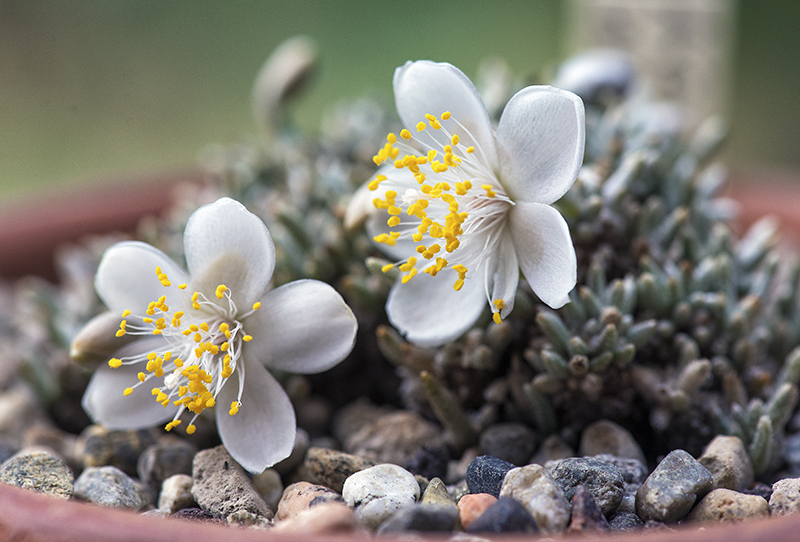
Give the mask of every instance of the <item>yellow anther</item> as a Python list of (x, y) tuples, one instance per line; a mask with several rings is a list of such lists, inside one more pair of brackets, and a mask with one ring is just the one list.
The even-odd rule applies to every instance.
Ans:
[(453, 134), (451, 138), (451, 142), (453, 146), (455, 146), (459, 143), (460, 139), (458, 135), (457, 134)]
[(115, 334), (116, 337), (121, 337), (126, 334), (124, 329), (119, 329)]
[(230, 415), (234, 415), (238, 412), (239, 408), (239, 404), (237, 401), (233, 401), (231, 404), (229, 412)]
[(409, 271), (416, 265), (417, 259), (416, 257), (410, 257), (407, 262), (399, 266), (400, 271), (404, 272), (408, 272)]
[(124, 389), (123, 394), (124, 396), (128, 396), (132, 394), (134, 388), (128, 387)]
[(199, 327), (198, 325), (194, 324), (190, 324), (189, 329), (190, 330), (193, 332), (198, 332), (200, 328)]
[(492, 188), (493, 188), (492, 185), (488, 184), (483, 184), (482, 183), (481, 188), (486, 191), (486, 196), (490, 198), (491, 198), (495, 197), (496, 193), (494, 192)]
[(397, 139), (394, 133), (389, 133), (387, 136), (387, 141), (391, 144), (392, 144), (396, 143)]
[(220, 331), (224, 333), (228, 331), (229, 331), (229, 324), (225, 322), (222, 322), (219, 326), (219, 331)]
[(111, 368), (118, 368), (122, 365), (122, 361), (120, 359), (116, 358), (111, 358), (108, 363)]
[(227, 288), (224, 284), (220, 284), (216, 289), (215, 295), (216, 294), (217, 299), (222, 299)]
[(463, 279), (458, 279), (455, 283), (453, 287), (455, 291), (461, 291), (459, 290), (463, 287), (464, 281)]
[(394, 264), (390, 264), (387, 264), (381, 267), (381, 271), (384, 273), (386, 273), (392, 269), (394, 268)]
[(159, 388), (152, 388), (151, 390), (151, 394), (154, 396), (158, 395), (161, 391)]
[(494, 322), (499, 325), (500, 324), (502, 320), (499, 312), (494, 312), (492, 316)]
[(221, 344), (220, 349), (221, 351), (225, 352), (227, 351), (229, 347), (229, 343), (226, 341)]
[(409, 271), (407, 275), (405, 275), (401, 278), (401, 282), (404, 284), (408, 283), (409, 280), (414, 277), (417, 273), (418, 272), (416, 268), (414, 268)]
[(419, 242), (422, 240), (423, 236), (423, 234), (419, 233), (414, 233), (416, 234), (412, 234), (412, 238), (415, 242)]
[(184, 283), (179, 285), (178, 284), (178, 288), (182, 290), (185, 290), (188, 286), (188, 284)]
[(261, 302), (257, 302), (252, 305), (252, 310), (258, 310), (261, 306), (262, 305)]
[(192, 330), (187, 328), (181, 332), (184, 336), (188, 336), (192, 334)]
[(387, 225), (390, 227), (395, 227), (400, 224), (400, 220), (401, 221), (399, 216), (391, 216), (387, 221)]
[(146, 378), (146, 374), (144, 372), (140, 372), (137, 374), (137, 378), (138, 378), (140, 382), (144, 382)]
[(129, 310), (125, 310), (122, 315), (123, 319), (131, 314), (131, 311)]
[(183, 367), (184, 363), (180, 358), (176, 358), (176, 359), (174, 362), (175, 366), (179, 368)]
[(186, 429), (186, 433), (190, 435), (194, 433), (196, 430), (196, 426), (192, 424), (189, 424)]
[(469, 146), (466, 151), (469, 154), (471, 154), (475, 151), (474, 146)]
[(202, 338), (201, 334), (196, 332), (193, 338), (194, 342), (198, 343), (201, 342)]
[(400, 133), (400, 137), (404, 139), (408, 140), (412, 138), (412, 135), (410, 131), (406, 129), (402, 129)]
[(199, 327), (205, 332), (207, 332), (209, 331), (209, 327), (207, 323), (203, 322), (202, 322)]
[(452, 114), (448, 111), (446, 111), (441, 114), (441, 118), (444, 120), (446, 120), (450, 119), (451, 115)]
[(427, 127), (427, 126), (424, 122), (420, 121), (416, 126), (416, 128), (417, 132), (424, 131)]
[(401, 209), (398, 206), (390, 205), (387, 210), (388, 214), (393, 215), (398, 215), (401, 213)]
[(165, 431), (169, 431), (174, 428), (180, 425), (183, 422), (180, 420), (174, 420), (165, 425)]
[(248, 342), (252, 341), (253, 339), (254, 338), (250, 335), (244, 335), (242, 338), (243, 341)]
[(493, 303), (499, 310), (503, 309), (504, 305), (504, 300), (502, 299), (496, 299), (498, 300), (494, 300)]

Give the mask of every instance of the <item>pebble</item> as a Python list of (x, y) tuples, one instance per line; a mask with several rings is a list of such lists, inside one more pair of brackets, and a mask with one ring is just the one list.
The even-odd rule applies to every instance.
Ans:
[(99, 425), (90, 425), (81, 433), (76, 444), (77, 454), (81, 459), (84, 467), (114, 466), (131, 476), (137, 476), (137, 466), (139, 458), (145, 450), (156, 442), (151, 432), (147, 430), (111, 430)]
[(343, 442), (344, 451), (355, 455), (364, 457), (379, 463), (392, 463), (402, 465), (412, 459), (423, 444), (443, 446), (441, 429), (435, 424), (410, 411), (399, 411), (380, 416), (349, 435)]
[(354, 533), (363, 530), (352, 509), (342, 503), (331, 502), (309, 508), (276, 524), (271, 531), (275, 533), (287, 533), (307, 535), (340, 534)]
[(421, 504), (425, 505), (440, 506), (448, 506), (458, 511), (458, 507), (455, 502), (450, 496), (444, 482), (439, 478), (433, 478), (427, 485), (422, 493)]
[(507, 497), (501, 497), (484, 512), (465, 527), (465, 531), (470, 534), (515, 532), (532, 533), (538, 532), (537, 523), (527, 509), (515, 499)]
[(646, 465), (636, 459), (628, 458), (620, 458), (607, 454), (599, 454), (593, 458), (611, 463), (617, 467), (622, 475), (624, 483), (622, 488), (624, 489), (622, 498), (618, 507), (616, 513), (625, 512), (635, 513), (635, 499), (636, 493), (639, 487), (644, 481), (649, 473)]
[(295, 437), (295, 443), (291, 453), (288, 457), (271, 467), (279, 474), (283, 476), (287, 475), (293, 471), (302, 464), (310, 446), (310, 438), (308, 433), (304, 428), (297, 427)]
[(158, 509), (165, 511), (171, 515), (182, 509), (196, 507), (197, 505), (191, 493), (192, 483), (192, 477), (186, 474), (176, 474), (163, 481), (161, 490), (158, 500)]
[(308, 451), (303, 465), (309, 477), (309, 482), (325, 486), (341, 494), (346, 479), (353, 474), (373, 466), (374, 462), (358, 456), (325, 448), (311, 447)]
[(275, 469), (269, 468), (258, 474), (252, 476), (251, 481), (258, 492), (272, 510), (276, 510), (279, 502), (283, 495), (284, 489), (283, 483), (280, 475)]
[(198, 508), (186, 508), (178, 511), (171, 516), (174, 518), (196, 521), (200, 521), (208, 523), (216, 523), (223, 524), (224, 520), (211, 513)]
[[(77, 436), (69, 433), (48, 423), (38, 422), (33, 422), (25, 431), (23, 435), (23, 448), (40, 448), (45, 447), (55, 452), (59, 457), (63, 459), (73, 472), (82, 470), (82, 462), (75, 456)], [(1, 462), (9, 457), (0, 458)]]
[[(17, 449), (23, 445), (23, 436), (26, 430), (34, 423), (46, 423), (41, 404), (36, 395), (28, 385), (17, 384), (0, 394), (0, 438), (6, 447)], [(0, 380), (4, 379), (6, 373), (0, 372)], [(7, 373), (12, 374), (17, 371)]]
[(459, 512), (460, 522), (463, 528), (467, 529), (471, 523), (479, 517), (490, 507), (499, 500), (492, 495), (484, 493), (477, 493), (465, 495), (459, 499), (457, 504)]
[(157, 493), (166, 479), (177, 474), (183, 474), (190, 475), (192, 471), (192, 461), (197, 450), (190, 443), (176, 438), (169, 438), (146, 448), (139, 457), (137, 464), (137, 472), (140, 481), (153, 491)]
[(360, 397), (351, 403), (337, 410), (333, 417), (332, 424), (332, 432), (334, 437), (340, 442), (347, 440), (348, 436), (356, 432), (363, 426), (372, 422), (377, 418), (386, 414), (397, 411), (389, 407), (385, 406), (379, 406), (372, 403), (364, 397)]
[(73, 495), (73, 487), (74, 477), (72, 472), (62, 460), (47, 451), (39, 450), (24, 450), (5, 461), (0, 467), (0, 482), (25, 489), (49, 495), (67, 499)]
[(403, 464), (403, 467), (410, 472), (421, 475), (429, 479), (447, 477), (450, 456), (445, 447), (428, 444), (423, 444), (411, 458)]
[(698, 458), (698, 462), (709, 470), (712, 475), (714, 488), (724, 488), (736, 491), (740, 491), (751, 486), (754, 481), (754, 473), (752, 464), (744, 445), (739, 437), (718, 435), (708, 444), (702, 455)]
[(559, 437), (556, 435), (550, 435), (544, 440), (535, 454), (528, 462), (543, 465), (552, 460), (562, 459), (575, 456), (574, 450)]
[(707, 522), (711, 521), (718, 522), (736, 522), (751, 518), (769, 517), (769, 506), (766, 500), (762, 497), (754, 495), (748, 495), (724, 488), (719, 488), (711, 491), (697, 503), (686, 518), (688, 521)]
[(493, 456), (518, 466), (527, 464), (537, 447), (539, 438), (535, 432), (524, 424), (512, 422), (491, 425), (483, 430), (480, 436), (479, 444), (483, 454)]
[(263, 530), (272, 527), (272, 521), (261, 515), (244, 510), (238, 510), (226, 516), (226, 523), (231, 526)]
[(381, 524), (376, 534), (400, 533), (405, 532), (449, 532), (454, 530), (458, 523), (459, 515), (456, 507), (436, 505), (411, 504), (402, 508)]
[(192, 473), (193, 482), (192, 489), (192, 494), (201, 509), (215, 516), (225, 518), (236, 511), (243, 510), (270, 519), (273, 514), (265, 502), (258, 493), (243, 470), (230, 456), (224, 446), (219, 446), (198, 452), (194, 457)]
[(391, 464), (381, 464), (358, 472), (348, 477), (344, 484), (342, 493), (346, 503), (355, 509), (357, 517), (366, 526), (371, 529), (375, 529), (384, 521), (401, 508), (413, 503), (419, 498), (420, 488), (413, 475), (401, 467)]
[(643, 521), (652, 520), (668, 523), (677, 522), (687, 515), (697, 499), (703, 496), (712, 489), (713, 478), (710, 472), (693, 458), (688, 452), (678, 449), (669, 453), (659, 464), (640, 487), (636, 496), (636, 513)]
[(622, 532), (624, 533), (636, 531), (645, 525), (640, 518), (635, 513), (626, 511), (620, 511), (610, 520), (609, 524), (612, 531)]
[(568, 500), (572, 501), (578, 487), (583, 487), (591, 493), (597, 505), (606, 516), (611, 516), (616, 510), (622, 499), (624, 491), (624, 482), (623, 477), (618, 468), (611, 463), (594, 458), (568, 458), (549, 463), (546, 467), (549, 475), (560, 486)]
[(561, 533), (565, 530), (569, 521), (571, 507), (559, 485), (549, 476), (541, 465), (534, 464), (513, 469), (506, 474), (500, 493), (500, 497), (510, 497), (520, 502), (528, 511), (534, 519), (540, 531), (548, 535)]
[(595, 456), (599, 454), (608, 454), (618, 457), (636, 459), (646, 465), (646, 459), (643, 452), (631, 433), (620, 425), (608, 420), (601, 420), (588, 425), (582, 433), (578, 453), (582, 456)]
[(342, 496), (338, 493), (326, 487), (320, 485), (316, 485), (301, 481), (290, 485), (285, 489), (276, 509), (275, 518), (276, 521), (281, 521), (294, 516), (310, 507), (312, 502), (318, 499), (322, 499), (316, 503), (335, 501), (344, 502)]
[(769, 507), (771, 515), (778, 516), (786, 515), (800, 512), (800, 478), (786, 478), (775, 482), (772, 486), (772, 493), (769, 499)]
[(496, 497), (499, 497), (504, 478), (508, 472), (515, 468), (515, 465), (498, 458), (484, 455), (476, 457), (469, 465), (466, 472), (466, 480), (470, 493), (487, 493)]
[(579, 532), (606, 531), (611, 529), (608, 521), (601, 508), (595, 499), (591, 491), (581, 484), (573, 489), (573, 495), (571, 501), (571, 518), (568, 530), (569, 533)]
[(143, 484), (134, 480), (115, 466), (87, 467), (76, 480), (74, 486), (74, 496), (78, 499), (102, 506), (140, 510), (150, 503), (149, 491)]

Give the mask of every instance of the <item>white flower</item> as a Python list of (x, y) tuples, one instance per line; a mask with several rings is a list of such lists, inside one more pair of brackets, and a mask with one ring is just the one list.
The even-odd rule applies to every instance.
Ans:
[(141, 242), (121, 242), (108, 249), (99, 265), (94, 286), (108, 308), (122, 316), (117, 335), (127, 341), (107, 364), (96, 370), (83, 399), (83, 406), (93, 420), (112, 429), (144, 428), (166, 422), (167, 431), (181, 424), (181, 416), (187, 409), (192, 415), (186, 430), (194, 433), (194, 421), (203, 410), (216, 406), (216, 421), (221, 440), (233, 458), (250, 472), (258, 472), (290, 455), (295, 440), (295, 416), (289, 398), (266, 367), (297, 373), (316, 373), (330, 368), (347, 356), (354, 344), (357, 322), (339, 294), (327, 284), (312, 280), (296, 281), (268, 291), (275, 260), (275, 247), (264, 223), (235, 200), (224, 198), (198, 209), (189, 219), (183, 236), (188, 273), (158, 249)]
[[(565, 304), (576, 281), (576, 256), (564, 217), (550, 205), (568, 191), (582, 166), (585, 134), (583, 101), (572, 93), (546, 86), (530, 86), (516, 93), (507, 104), (495, 132), (485, 106), (473, 84), (461, 71), (448, 63), (409, 62), (395, 71), (394, 88), (397, 109), (405, 128), (398, 137), (391, 133), (374, 161), (381, 166), (375, 179), (355, 193), (345, 220), (349, 225), (370, 214), (368, 226), (404, 275), (391, 289), (386, 308), (390, 322), (413, 342), (422, 346), (434, 346), (456, 338), (472, 326), (488, 302), (497, 323), (513, 309), (520, 268), (538, 298), (555, 309)], [(371, 212), (369, 205), (386, 210), (390, 216)]]

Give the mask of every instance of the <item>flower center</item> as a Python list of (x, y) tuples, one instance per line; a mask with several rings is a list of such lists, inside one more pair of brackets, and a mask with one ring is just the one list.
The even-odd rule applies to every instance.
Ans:
[[(383, 267), (384, 273), (397, 266), (403, 274), (401, 281), (406, 284), (421, 270), (434, 277), (447, 266), (458, 274), (452, 288), (459, 292), (468, 277), (479, 268), (497, 245), (505, 227), (507, 214), (514, 202), (507, 196), (480, 147), (459, 145), (462, 135), (476, 140), (462, 124), (445, 111), (438, 120), (433, 114), (424, 115), (429, 123), (419, 122), (416, 127), (417, 135), (404, 128), (400, 133), (400, 141), (393, 132), (387, 135), (387, 144), (372, 158), (377, 166), (393, 159), (395, 168), (410, 170), (419, 187), (411, 188), (380, 174), (367, 186), (374, 191), (383, 183), (386, 190), (384, 199), (374, 198), (373, 205), (379, 209), (385, 209), (391, 217), (386, 221), (391, 231), (374, 236), (374, 241), (394, 247), (399, 239), (410, 238), (416, 244), (415, 255)], [(410, 140), (414, 140), (424, 153), (411, 146)], [(444, 124), (454, 127), (451, 133)], [(495, 321), (499, 320), (499, 313), (495, 312)]]
[[(194, 415), (185, 432), (192, 434), (196, 429), (194, 422), (204, 409), (215, 406), (215, 399), (224, 384), (236, 370), (239, 363), (242, 344), (253, 339), (244, 330), (242, 321), (260, 307), (260, 301), (254, 304), (251, 311), (240, 315), (227, 286), (220, 284), (214, 294), (224, 305), (210, 301), (201, 292), (194, 292), (189, 299), (190, 309), (173, 311), (166, 303), (166, 295), (149, 303), (144, 315), (135, 315), (126, 309), (116, 335), (156, 335), (164, 338), (168, 346), (164, 349), (109, 360), (109, 366), (113, 368), (145, 362), (145, 370), (138, 373), (138, 382), (124, 390), (125, 397), (133, 393), (133, 389), (155, 379), (163, 379), (160, 386), (153, 387), (151, 391), (156, 401), (166, 408), (171, 403), (179, 408), (173, 420), (165, 425), (167, 431), (181, 424), (180, 415), (188, 408)], [(240, 408), (244, 377), (243, 370), (239, 370), (239, 397), (230, 405), (229, 414), (234, 416)], [(155, 271), (164, 288), (173, 287), (168, 277), (158, 266)], [(182, 291), (187, 288), (187, 283), (176, 286)], [(129, 324), (127, 319), (132, 317), (137, 323)]]

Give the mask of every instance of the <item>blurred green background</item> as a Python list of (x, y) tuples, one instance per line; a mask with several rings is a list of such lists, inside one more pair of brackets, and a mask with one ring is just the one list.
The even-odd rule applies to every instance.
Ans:
[[(256, 133), (249, 102), (252, 80), (270, 51), (285, 38), (306, 33), (318, 42), (323, 62), (310, 92), (294, 108), (294, 117), (305, 129), (316, 129), (323, 110), (343, 98), (375, 90), (390, 100), (392, 70), (409, 59), (425, 58), (450, 61), (472, 76), (481, 60), (492, 55), (503, 57), (517, 74), (549, 70), (566, 55), (566, 6), (561, 0), (437, 3), (426, 1), (382, 2), (355, 0), (342, 2), (295, 0), (290, 2), (187, 0), (103, 0), (59, 1), (0, 0), (0, 197), (5, 198), (73, 183), (124, 178), (125, 174), (193, 166), (205, 144), (230, 142)], [(789, 0), (762, 2), (743, 0), (737, 4), (730, 116), (733, 131), (727, 162), (739, 170), (800, 170), (800, 32), (800, 2)]]

